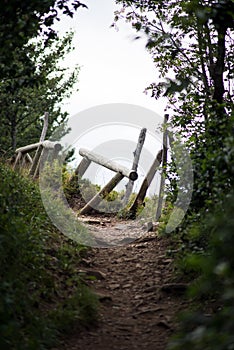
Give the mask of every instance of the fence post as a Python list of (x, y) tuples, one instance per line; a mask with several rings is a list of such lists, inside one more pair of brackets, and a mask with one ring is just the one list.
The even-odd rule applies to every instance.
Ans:
[(164, 125), (163, 142), (163, 152), (162, 167), (162, 171), (160, 185), (158, 203), (156, 213), (156, 220), (157, 222), (160, 217), (162, 212), (162, 208), (164, 192), (165, 185), (166, 171), (167, 162), (168, 142), (168, 136), (167, 123), (169, 118), (169, 114), (165, 114), (164, 119)]
[(49, 115), (48, 112), (45, 112), (44, 117), (44, 122), (43, 127), (40, 138), (39, 142), (43, 142), (45, 140), (46, 132), (47, 134), (48, 124), (48, 119)]
[(136, 197), (134, 202), (129, 210), (130, 218), (134, 219), (136, 217), (136, 213), (139, 206), (143, 204), (144, 199), (146, 195), (146, 193), (155, 175), (155, 174), (159, 167), (162, 160), (162, 158), (163, 150), (160, 150), (157, 155), (146, 176), (144, 179), (140, 189)]
[(16, 158), (13, 168), (13, 170), (15, 170), (17, 166), (17, 165), (19, 162), (22, 156), (22, 153), (20, 152), (18, 152)]
[[(134, 158), (133, 162), (132, 169), (133, 170), (137, 171), (138, 167), (139, 160), (140, 156), (144, 143), (147, 129), (146, 128), (142, 128), (144, 129), (141, 129), (136, 149), (133, 153), (134, 154)], [(126, 205), (129, 199), (133, 189), (134, 183), (134, 181), (130, 180), (129, 181), (126, 186), (126, 191), (123, 200), (123, 204)]]
[(29, 175), (34, 177), (37, 167), (39, 160), (40, 159), (43, 148), (43, 146), (44, 145), (40, 144), (37, 149), (36, 152), (35, 156), (34, 156), (33, 160), (29, 173)]
[(91, 160), (87, 159), (89, 158), (84, 157), (77, 167), (75, 171), (75, 175), (80, 177), (81, 178), (84, 174), (88, 168), (91, 163)]
[(100, 191), (84, 206), (81, 210), (79, 214), (81, 215), (86, 214), (93, 208), (97, 206), (113, 189), (119, 182), (123, 179), (124, 175), (120, 173), (116, 173), (116, 174)]
[[(29, 175), (34, 177), (35, 178), (37, 174), (39, 166), (38, 167), (39, 160), (41, 156), (43, 149), (43, 148), (42, 144), (40, 144), (37, 149), (34, 157), (33, 162), (30, 169)], [(44, 142), (48, 127), (48, 112), (45, 112), (44, 117), (43, 129), (42, 130), (39, 142), (42, 143)]]

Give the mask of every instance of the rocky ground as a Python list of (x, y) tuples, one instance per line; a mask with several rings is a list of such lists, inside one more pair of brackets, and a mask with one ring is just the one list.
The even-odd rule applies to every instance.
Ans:
[(136, 222), (120, 221), (110, 218), (88, 218), (84, 219), (90, 230), (95, 236), (100, 247), (93, 247), (83, 262), (81, 268), (87, 274), (96, 276), (95, 280), (88, 282), (97, 295), (100, 301), (99, 318), (98, 324), (88, 329), (76, 330), (65, 339), (63, 339), (59, 349), (82, 350), (166, 350), (169, 339), (176, 329), (177, 316), (180, 311), (188, 307), (188, 302), (184, 296), (186, 284), (176, 282), (174, 270), (173, 260), (168, 252), (172, 248), (170, 239), (159, 237), (156, 232), (147, 232), (145, 228), (140, 226)]

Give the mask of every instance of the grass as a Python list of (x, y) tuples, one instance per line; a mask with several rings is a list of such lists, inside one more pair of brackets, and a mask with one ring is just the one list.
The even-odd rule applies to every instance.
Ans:
[(81, 258), (86, 253), (86, 248), (64, 236), (57, 231), (48, 218), (42, 204), (37, 184), (26, 178), (13, 172), (6, 164), (0, 163), (0, 298), (0, 349), (48, 349), (57, 342), (61, 333), (71, 330), (74, 325), (78, 327), (92, 323), (97, 319), (97, 299), (87, 287), (78, 272)]

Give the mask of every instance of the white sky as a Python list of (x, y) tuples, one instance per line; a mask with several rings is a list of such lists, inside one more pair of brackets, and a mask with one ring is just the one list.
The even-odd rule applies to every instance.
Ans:
[[(146, 43), (146, 38), (138, 40), (133, 40), (138, 34), (132, 29), (130, 24), (123, 21), (117, 23), (118, 31), (111, 26), (114, 19), (114, 11), (118, 8), (114, 0), (83, 0), (89, 9), (79, 9), (72, 20), (65, 15), (56, 26), (60, 33), (63, 34), (71, 29), (75, 32), (73, 43), (75, 47), (75, 51), (70, 54), (64, 61), (64, 65), (70, 67), (74, 66), (77, 64), (81, 67), (78, 85), (79, 91), (73, 93), (72, 97), (65, 103), (63, 110), (69, 112), (71, 117), (89, 108), (94, 106), (112, 103), (122, 103), (131, 104), (147, 108), (163, 117), (166, 100), (157, 101), (144, 93), (145, 88), (151, 83), (157, 80), (157, 71), (150, 56), (145, 47)], [(88, 141), (83, 138), (81, 147), (86, 147), (92, 150), (92, 141), (98, 142), (98, 132), (96, 129), (96, 134), (87, 133)], [(106, 182), (109, 175), (103, 167), (100, 174), (99, 170), (95, 176), (96, 182), (102, 185)], [(111, 138), (111, 132), (107, 137), (106, 128), (104, 132), (100, 132), (103, 143), (108, 141), (108, 137)], [(152, 150), (154, 157), (156, 151), (154, 143), (150, 141)], [(140, 171), (139, 177), (143, 179), (143, 174), (147, 169)], [(119, 159), (121, 164), (126, 165), (123, 159)], [(116, 128), (112, 138), (116, 139)], [(147, 144), (149, 136), (147, 136), (145, 146), (147, 150)], [(142, 125), (144, 128), (144, 115)], [(131, 135), (126, 135), (127, 140)], [(137, 141), (137, 135), (134, 140)]]
[(114, 16), (114, 11), (118, 8), (113, 0), (88, 0), (84, 1), (90, 9), (79, 9), (73, 19), (64, 16), (57, 26), (61, 34), (72, 28), (75, 32), (74, 42), (75, 50), (65, 61), (65, 65), (71, 66), (77, 64), (81, 67), (78, 86), (79, 92), (73, 94), (72, 98), (65, 104), (64, 109), (72, 115), (87, 108), (102, 104), (111, 103), (130, 103), (146, 107), (162, 115), (164, 114), (165, 100), (157, 101), (143, 93), (144, 89), (151, 83), (157, 80), (157, 72), (153, 64), (152, 59), (149, 54), (145, 49), (146, 39), (134, 40), (136, 33), (131, 27), (131, 25), (123, 22), (118, 23), (119, 31), (110, 27), (113, 22)]

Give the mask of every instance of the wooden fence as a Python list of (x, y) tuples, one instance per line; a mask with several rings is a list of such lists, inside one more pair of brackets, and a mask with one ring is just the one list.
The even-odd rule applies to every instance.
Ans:
[[(82, 160), (76, 169), (71, 181), (80, 179), (84, 174), (92, 162), (94, 162), (111, 170), (117, 173), (80, 211), (80, 215), (88, 214), (92, 208), (96, 208), (99, 204), (117, 185), (124, 177), (128, 177), (129, 181), (126, 187), (125, 195), (123, 201), (123, 205), (126, 206), (133, 189), (133, 183), (138, 179), (137, 169), (140, 156), (146, 136), (146, 128), (143, 128), (140, 133), (136, 149), (133, 153), (134, 157), (133, 162), (132, 169), (128, 169), (98, 154), (82, 148), (78, 151), (83, 158)], [(167, 153), (168, 149), (167, 140), (168, 136), (167, 131), (168, 114), (164, 116), (164, 124), (163, 143), (162, 148), (158, 151), (152, 164), (145, 177), (133, 203), (129, 209), (129, 213), (128, 217), (134, 219), (136, 216), (137, 210), (144, 202), (147, 191), (156, 173), (159, 169), (161, 162), (163, 167), (161, 178), (158, 205), (155, 217), (157, 220), (161, 214), (165, 183), (165, 177), (167, 158)]]
[(89, 151), (85, 149), (80, 149), (79, 154), (84, 157), (83, 160), (78, 167), (77, 175), (82, 175), (79, 173), (79, 169), (84, 169), (81, 163), (86, 164), (86, 170), (92, 161), (105, 167), (106, 168), (116, 172), (116, 174), (97, 194), (81, 209), (80, 213), (81, 215), (86, 214), (94, 207), (96, 207), (116, 186), (124, 177), (126, 177), (133, 181), (137, 180), (138, 176), (137, 172), (134, 170), (130, 170), (127, 168), (96, 153)]
[[(100, 165), (115, 172), (115, 176), (80, 210), (80, 215), (89, 213), (92, 208), (96, 208), (99, 204), (117, 185), (124, 177), (128, 177), (129, 181), (126, 187), (126, 192), (123, 200), (123, 204), (126, 205), (132, 192), (134, 180), (135, 182), (138, 178), (137, 169), (140, 156), (146, 136), (146, 130), (144, 127), (140, 133), (136, 149), (133, 153), (134, 154), (132, 169), (130, 169), (110, 160), (103, 156), (83, 148), (78, 151), (83, 158), (75, 170), (73, 177), (71, 178), (71, 182), (75, 180), (76, 181), (82, 177), (92, 162)], [(29, 164), (29, 174), (35, 179), (38, 175), (40, 166), (43, 159), (47, 159), (49, 152), (52, 152), (53, 159), (56, 159), (62, 148), (61, 144), (57, 142), (53, 142), (44, 140), (48, 124), (48, 113), (45, 113), (43, 130), (39, 142), (16, 149), (16, 158), (14, 164), (14, 169), (23, 167), (27, 164)], [(139, 191), (134, 201), (129, 210), (129, 218), (135, 219), (138, 207), (143, 204), (147, 191), (153, 179), (161, 164), (163, 165), (163, 169), (161, 179), (157, 211), (155, 217), (157, 221), (160, 216), (162, 209), (162, 202), (164, 193), (168, 146), (167, 143), (168, 136), (167, 129), (168, 115), (165, 115), (164, 120), (163, 144), (161, 149), (157, 153), (151, 166), (143, 181)], [(34, 152), (34, 156), (31, 158), (30, 152)]]
[[(53, 153), (53, 159), (56, 159), (60, 150), (62, 149), (62, 147), (60, 143), (48, 141), (42, 141), (44, 142), (40, 142), (22, 147), (18, 148), (15, 152), (16, 153), (16, 157), (13, 168), (15, 169), (18, 168), (23, 168), (28, 162), (30, 166), (29, 173), (30, 177), (31, 175), (34, 179), (38, 176), (39, 170), (39, 169), (42, 159), (46, 159), (46, 158), (51, 150)], [(30, 155), (29, 152), (34, 152), (35, 153), (33, 159)]]

